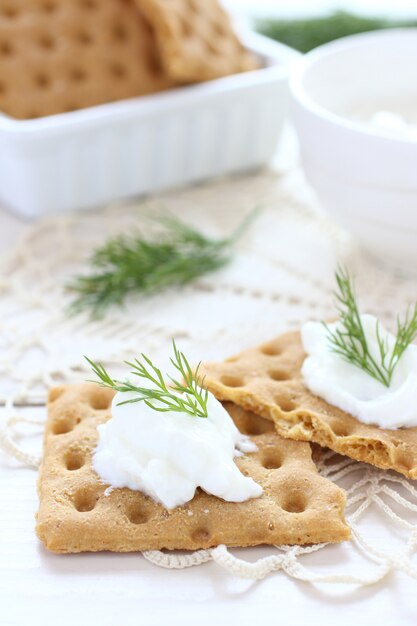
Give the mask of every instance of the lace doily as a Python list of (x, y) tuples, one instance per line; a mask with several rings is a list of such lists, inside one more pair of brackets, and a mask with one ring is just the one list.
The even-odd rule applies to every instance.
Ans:
[[(192, 189), (165, 194), (147, 201), (112, 206), (93, 212), (50, 217), (35, 223), (11, 255), (2, 261), (0, 277), (0, 401), (5, 415), (0, 428), (0, 446), (21, 461), (36, 467), (40, 459), (23, 451), (13, 440), (13, 426), (24, 418), (16, 414), (16, 406), (44, 405), (48, 388), (55, 383), (84, 380), (88, 375), (82, 355), (86, 354), (114, 370), (141, 350), (164, 362), (168, 357), (172, 336), (192, 361), (222, 358), (312, 318), (322, 319), (334, 316), (333, 287), (335, 262), (345, 262), (356, 276), (358, 294), (364, 309), (377, 313), (388, 326), (393, 325), (396, 313), (417, 299), (416, 284), (411, 280), (374, 265), (317, 207), (298, 169), (281, 175), (267, 171), (250, 176), (230, 178)], [(223, 237), (232, 231), (248, 211), (259, 205), (263, 208), (259, 217), (238, 245), (231, 265), (184, 288), (176, 289), (145, 299), (135, 295), (122, 310), (115, 309), (103, 321), (92, 321), (86, 316), (70, 318), (65, 314), (70, 297), (63, 287), (71, 276), (82, 271), (93, 248), (111, 235), (131, 230), (152, 228), (144, 213), (164, 207), (211, 235)], [(185, 556), (155, 552), (144, 553), (144, 557), (163, 567), (186, 567), (212, 560), (236, 575), (258, 580), (278, 569), (298, 579), (314, 582), (348, 582), (364, 585), (376, 582), (397, 568), (417, 578), (417, 570), (411, 559), (417, 543), (417, 491), (407, 479), (329, 454), (320, 460), (319, 471), (348, 489), (348, 519), (354, 535), (349, 550), (358, 552), (373, 566), (366, 573), (360, 563), (351, 572), (344, 562), (321, 574), (299, 562), (318, 551), (343, 549), (331, 546), (281, 548), (254, 563), (240, 559), (222, 546)], [(378, 509), (379, 541), (367, 536), (367, 514)], [(387, 555), (381, 539), (388, 532), (397, 549)]]

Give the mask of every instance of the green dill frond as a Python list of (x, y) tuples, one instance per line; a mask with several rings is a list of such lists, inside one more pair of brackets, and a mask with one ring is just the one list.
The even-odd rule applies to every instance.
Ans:
[(339, 267), (336, 272), (336, 280), (338, 289), (335, 293), (339, 316), (339, 327), (333, 330), (325, 323), (332, 351), (337, 354), (344, 360), (363, 370), (386, 387), (390, 386), (395, 369), (406, 348), (413, 342), (417, 335), (417, 303), (412, 312), (408, 312), (404, 320), (397, 319), (397, 327), (396, 340), (391, 351), (385, 338), (381, 338), (379, 322), (376, 322), (376, 335), (379, 355), (379, 359), (375, 359), (370, 351), (363, 327), (352, 280), (347, 270)]
[(130, 392), (136, 395), (132, 398), (118, 403), (120, 405), (139, 402), (143, 402), (148, 406), (158, 412), (181, 412), (196, 417), (207, 418), (208, 414), (207, 404), (208, 400), (208, 391), (202, 387), (205, 380), (198, 382), (198, 373), (199, 365), (193, 373), (186, 356), (177, 347), (173, 339), (173, 356), (170, 360), (175, 369), (181, 374), (183, 383), (167, 375), (171, 383), (168, 387), (161, 372), (143, 352), (140, 357), (124, 363), (131, 368), (131, 374), (150, 383), (150, 387), (142, 387), (127, 379), (123, 381), (113, 379), (102, 365), (96, 363), (87, 357), (85, 357), (98, 379), (98, 383), (104, 387), (110, 388), (117, 392)]
[(206, 236), (169, 213), (163, 213), (155, 218), (162, 230), (149, 239), (138, 233), (118, 236), (110, 239), (103, 245), (94, 251), (90, 259), (91, 270), (88, 274), (75, 276), (66, 287), (75, 295), (69, 309), (70, 314), (77, 314), (87, 311), (94, 319), (101, 318), (112, 306), (121, 306), (129, 294), (136, 293), (147, 295), (159, 292), (169, 287), (186, 285), (205, 274), (215, 271), (227, 264), (231, 258), (233, 246), (258, 213), (257, 209), (247, 217), (230, 237), (216, 240)]

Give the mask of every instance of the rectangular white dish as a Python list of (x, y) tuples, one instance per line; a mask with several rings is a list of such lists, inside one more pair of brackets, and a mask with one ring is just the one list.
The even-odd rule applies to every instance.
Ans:
[(0, 114), (0, 203), (21, 214), (32, 217), (52, 212), (91, 208), (111, 201), (149, 193), (263, 165), (269, 161), (275, 150), (286, 114), (288, 102), (287, 81), (289, 63), (297, 54), (293, 49), (251, 32), (243, 37), (245, 44), (263, 59), (265, 66), (258, 70), (148, 96), (37, 119), (20, 121)]

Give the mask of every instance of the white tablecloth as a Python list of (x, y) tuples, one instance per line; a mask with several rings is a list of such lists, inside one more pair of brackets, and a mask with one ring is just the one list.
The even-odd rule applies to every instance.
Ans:
[[(86, 318), (68, 320), (61, 307), (69, 300), (61, 284), (80, 267), (94, 244), (141, 220), (142, 210), (137, 204), (109, 208), (83, 216), (75, 215), (48, 219), (31, 225), (0, 211), (0, 246), (13, 254), (2, 268), (0, 314), (0, 400), (19, 404), (15, 409), (0, 406), (0, 421), (16, 411), (22, 416), (43, 417), (46, 387), (55, 381), (85, 379), (81, 355), (86, 353), (113, 366), (119, 359), (141, 350), (166, 360), (171, 336), (175, 336), (191, 359), (219, 358), (271, 336), (310, 317), (321, 318), (332, 314), (333, 267), (338, 257), (357, 272), (359, 294), (365, 307), (377, 312), (390, 325), (396, 312), (417, 295), (414, 283), (373, 265), (355, 246), (347, 234), (340, 231), (319, 211), (299, 171), (291, 170), (284, 174), (265, 172), (171, 193), (147, 203), (150, 209), (163, 205), (211, 234), (227, 234), (256, 203), (264, 206), (263, 212), (238, 247), (234, 262), (222, 271), (199, 280), (195, 286), (143, 300), (132, 298), (123, 312), (112, 312), (104, 323), (89, 323)], [(133, 626), (139, 624), (206, 625), (215, 623), (338, 624), (415, 624), (417, 619), (417, 581), (405, 573), (399, 560), (391, 562), (393, 572), (376, 584), (365, 587), (348, 584), (313, 584), (291, 578), (280, 570), (259, 582), (236, 578), (213, 563), (182, 571), (159, 569), (139, 555), (86, 555), (58, 556), (46, 553), (34, 535), (34, 516), (37, 506), (35, 472), (0, 452), (0, 479), (2, 499), (0, 514), (0, 626), (97, 624)], [(309, 572), (371, 576), (379, 565), (366, 558), (351, 543), (328, 547), (299, 559)], [(375, 549), (399, 556), (410, 532), (393, 523), (374, 502), (361, 521), (361, 531)], [(416, 524), (417, 496), (393, 485), (415, 508), (407, 511), (380, 490), (378, 495), (403, 519)], [(25, 436), (17, 442), (35, 452), (40, 452), (40, 428), (24, 427)], [(234, 552), (250, 560), (272, 553), (269, 547)], [(366, 487), (371, 497), (384, 485), (379, 473)], [(24, 233), (25, 242), (17, 247), (17, 237)]]

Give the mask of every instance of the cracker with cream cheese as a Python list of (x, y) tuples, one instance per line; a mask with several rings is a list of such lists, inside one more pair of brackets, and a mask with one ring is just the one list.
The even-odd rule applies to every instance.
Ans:
[(301, 369), (305, 356), (299, 332), (289, 332), (255, 348), (249, 349), (220, 363), (209, 363), (201, 365), (200, 374), (205, 377), (205, 386), (220, 400), (233, 402), (243, 408), (273, 421), (280, 435), (295, 440), (314, 442), (356, 460), (369, 463), (383, 469), (392, 469), (410, 478), (417, 478), (417, 428), (406, 428), (391, 430), (365, 424), (313, 394), (303, 384)]
[(92, 383), (55, 387), (50, 393), (44, 443), (44, 455), (38, 482), (40, 505), (37, 517), (37, 535), (48, 549), (60, 553), (109, 550), (117, 553), (158, 549), (179, 549), (192, 550), (224, 544), (228, 546), (251, 546), (261, 544), (281, 545), (338, 542), (349, 538), (350, 534), (344, 518), (345, 493), (339, 487), (319, 475), (311, 456), (311, 449), (308, 443), (284, 440), (275, 431), (273, 424), (230, 403), (225, 405), (240, 431), (249, 434), (258, 447), (256, 452), (236, 457), (236, 462), (243, 474), (250, 476), (263, 487), (262, 497), (239, 503), (226, 502), (198, 489), (193, 499), (185, 505), (169, 511), (140, 492), (125, 488), (108, 490), (92, 468), (91, 459), (97, 440), (97, 426), (110, 418), (110, 409), (113, 392)]

